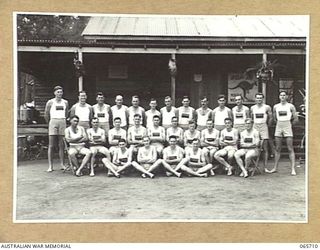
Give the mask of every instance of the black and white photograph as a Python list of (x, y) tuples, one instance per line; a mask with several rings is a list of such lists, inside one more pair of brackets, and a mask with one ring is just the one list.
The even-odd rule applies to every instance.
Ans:
[(309, 31), (309, 15), (172, 15), (14, 12), (14, 47), (15, 131), (14, 198), (13, 222), (17, 223), (130, 222), (215, 222), (308, 223), (308, 150), (307, 146)]

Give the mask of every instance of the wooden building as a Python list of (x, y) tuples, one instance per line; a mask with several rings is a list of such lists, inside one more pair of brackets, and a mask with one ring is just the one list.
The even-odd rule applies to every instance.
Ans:
[[(151, 97), (157, 98), (159, 106), (163, 106), (163, 98), (168, 95), (175, 99), (176, 105), (180, 107), (182, 96), (187, 95), (191, 97), (191, 105), (198, 108), (200, 96), (208, 96), (211, 108), (216, 106), (216, 99), (219, 94), (228, 95), (228, 105), (232, 106), (232, 95), (237, 92), (252, 95), (259, 90), (265, 94), (267, 103), (272, 105), (278, 102), (278, 89), (286, 89), (292, 94), (293, 102), (297, 107), (304, 102), (298, 90), (306, 87), (306, 55), (307, 19), (302, 16), (242, 16), (184, 16), (108, 15), (104, 16), (93, 16), (82, 33), (85, 41), (29, 40), (18, 40), (18, 74), (29, 73), (38, 79), (34, 89), (35, 108), (43, 112), (45, 102), (52, 97), (52, 87), (58, 84), (64, 86), (65, 96), (71, 105), (77, 101), (77, 94), (80, 89), (88, 92), (88, 103), (95, 103), (95, 93), (102, 90), (107, 98), (107, 103), (113, 104), (115, 95), (120, 94), (124, 96), (125, 104), (130, 105), (131, 96), (136, 94), (140, 96), (142, 105), (146, 108)], [(273, 70), (273, 82), (261, 82), (254, 87), (255, 79), (243, 79), (243, 72), (259, 63), (275, 60), (282, 66)], [(73, 63), (75, 54), (85, 67), (85, 76), (77, 78)], [(176, 59), (177, 74), (173, 77), (167, 68), (170, 59)], [(237, 83), (245, 80), (247, 85), (237, 87)], [(21, 86), (24, 79), (20, 77), (18, 85)], [(248, 96), (247, 104), (253, 103)]]

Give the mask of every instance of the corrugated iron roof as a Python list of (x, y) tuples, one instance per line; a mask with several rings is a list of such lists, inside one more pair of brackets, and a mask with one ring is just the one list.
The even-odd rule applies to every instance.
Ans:
[(293, 37), (306, 37), (308, 33), (308, 20), (307, 16), (219, 16), (172, 16), (168, 15), (164, 16), (160, 15), (111, 15), (109, 16), (93, 16), (84, 30), (82, 34), (85, 38), (98, 38), (100, 39), (119, 36), (142, 37), (195, 37), (199, 38), (204, 37), (248, 37), (252, 38), (263, 37)]

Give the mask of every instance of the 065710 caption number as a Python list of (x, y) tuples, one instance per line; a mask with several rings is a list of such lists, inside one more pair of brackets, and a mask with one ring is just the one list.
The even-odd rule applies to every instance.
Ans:
[(298, 245), (301, 247), (299, 248), (305, 249), (314, 248), (314, 249), (318, 248), (318, 244), (310, 243), (308, 244), (302, 244)]

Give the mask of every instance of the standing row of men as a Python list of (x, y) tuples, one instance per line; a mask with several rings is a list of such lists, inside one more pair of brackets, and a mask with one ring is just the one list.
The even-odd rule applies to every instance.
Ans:
[[(151, 141), (156, 141), (156, 137), (160, 134), (166, 133), (167, 140), (172, 135), (179, 133), (190, 133), (190, 143), (194, 133), (195, 127), (197, 124), (197, 130), (202, 131), (207, 127), (207, 120), (212, 121), (214, 127), (217, 131), (221, 131), (226, 128), (228, 121), (241, 133), (246, 127), (246, 118), (252, 118), (254, 128), (259, 132), (263, 142), (264, 154), (264, 163), (266, 167), (268, 156), (268, 147), (269, 131), (268, 127), (274, 119), (277, 123), (275, 134), (276, 149), (275, 154), (275, 167), (271, 170), (266, 170), (266, 172), (276, 172), (281, 150), (282, 138), (285, 137), (287, 142), (292, 169), (292, 174), (295, 174), (294, 165), (294, 153), (292, 143), (292, 123), (297, 122), (297, 117), (295, 107), (291, 104), (287, 102), (287, 96), (285, 92), (280, 93), (280, 103), (274, 106), (273, 110), (273, 114), (270, 106), (263, 103), (264, 96), (260, 93), (256, 94), (256, 105), (252, 106), (251, 109), (242, 104), (242, 96), (235, 96), (236, 106), (231, 110), (225, 106), (226, 100), (224, 95), (218, 96), (218, 107), (212, 110), (208, 106), (208, 101), (206, 97), (201, 100), (201, 107), (196, 110), (190, 106), (190, 101), (188, 97), (184, 97), (182, 101), (182, 106), (178, 108), (172, 107), (172, 102), (170, 97), (165, 97), (165, 106), (158, 111), (156, 100), (151, 99), (150, 104), (150, 110), (145, 112), (144, 108), (139, 106), (139, 100), (138, 96), (132, 96), (132, 106), (128, 108), (124, 105), (122, 96), (117, 96), (113, 107), (104, 103), (104, 97), (102, 93), (98, 93), (96, 99), (98, 103), (92, 106), (86, 103), (87, 97), (85, 91), (79, 92), (79, 101), (69, 109), (67, 100), (62, 99), (63, 91), (59, 85), (54, 88), (55, 98), (48, 100), (45, 111), (45, 116), (49, 124), (49, 148), (48, 153), (49, 165), (48, 172), (53, 170), (52, 160), (53, 148), (58, 141), (61, 164), (63, 168), (63, 138), (65, 134), (66, 122), (67, 117), (78, 117), (79, 125), (85, 129), (90, 129), (90, 122), (94, 116), (97, 120), (96, 121), (105, 132), (105, 136), (109, 139), (110, 146), (116, 146), (119, 140), (115, 139), (113, 134), (118, 126), (128, 132), (128, 143), (132, 145), (141, 143), (143, 137), (135, 138), (138, 131), (145, 127), (139, 125), (146, 124), (146, 131), (150, 130), (155, 133), (148, 133)], [(161, 143), (158, 143), (158, 148), (162, 150)], [(115, 127), (110, 130), (111, 125)], [(190, 128), (190, 123), (194, 128)]]

